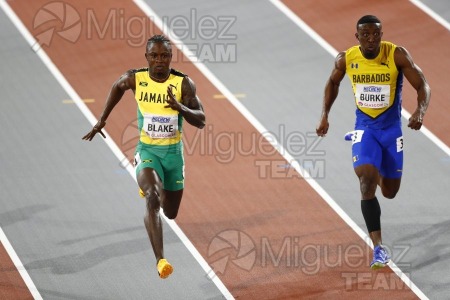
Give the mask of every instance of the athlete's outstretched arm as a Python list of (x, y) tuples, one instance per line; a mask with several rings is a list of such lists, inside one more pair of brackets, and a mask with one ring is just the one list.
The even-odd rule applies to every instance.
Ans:
[(327, 134), (329, 126), (328, 115), (334, 102), (338, 95), (340, 83), (345, 75), (346, 69), (346, 65), (345, 52), (341, 52), (336, 56), (334, 67), (328, 80), (325, 87), (323, 102), (321, 117), (318, 125), (316, 129), (316, 133), (320, 136), (324, 136)]
[(180, 112), (181, 114), (189, 124), (201, 129), (205, 126), (205, 114), (200, 100), (196, 94), (196, 88), (194, 82), (190, 78), (186, 76), (182, 82), (182, 96), (181, 103), (177, 102), (169, 85), (168, 91), (169, 99), (168, 99), (166, 108), (171, 108)]
[(107, 98), (103, 112), (99, 120), (90, 132), (81, 139), (91, 141), (98, 131), (105, 139), (106, 137), (101, 130), (106, 124), (106, 121), (111, 112), (116, 105), (122, 98), (125, 91), (131, 89), (135, 90), (135, 76), (133, 70), (129, 70), (124, 74), (113, 84), (109, 94)]
[(423, 122), (423, 118), (428, 107), (430, 100), (431, 94), (431, 90), (429, 84), (428, 84), (422, 71), (413, 61), (412, 57), (405, 48), (401, 47), (397, 47), (394, 54), (394, 57), (397, 68), (402, 71), (405, 76), (409, 82), (417, 92), (417, 101), (418, 103), (417, 108), (411, 116), (409, 120), (408, 128), (409, 127), (418, 131), (421, 127)]

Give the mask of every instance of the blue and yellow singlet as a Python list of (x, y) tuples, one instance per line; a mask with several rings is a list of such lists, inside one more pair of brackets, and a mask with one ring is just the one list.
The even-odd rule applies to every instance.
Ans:
[(403, 82), (403, 74), (397, 68), (394, 59), (394, 52), (397, 46), (389, 42), (382, 41), (380, 45), (380, 53), (375, 59), (366, 59), (362, 54), (359, 46), (350, 47), (346, 52), (346, 72), (351, 82), (355, 98), (356, 108), (356, 125), (369, 125), (373, 128), (383, 128), (401, 121), (401, 94)]

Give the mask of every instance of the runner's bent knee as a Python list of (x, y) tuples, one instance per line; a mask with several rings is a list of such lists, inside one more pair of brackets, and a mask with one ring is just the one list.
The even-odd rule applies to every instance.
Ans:
[(170, 191), (164, 190), (164, 195), (162, 203), (162, 206), (165, 214), (167, 218), (171, 219), (175, 219), (177, 216), (181, 201), (183, 192), (183, 190), (174, 191)]
[(360, 180), (360, 188), (362, 199), (372, 199), (375, 195), (377, 185), (376, 180), (372, 179), (373, 178), (361, 177)]
[(160, 207), (160, 196), (158, 192), (157, 193), (157, 188), (154, 186), (153, 186), (144, 191), (145, 195), (146, 203), (147, 201), (147, 206), (149, 209), (158, 210)]
[(395, 198), (396, 195), (399, 190), (399, 184), (398, 186), (394, 186), (384, 185), (384, 183), (381, 187), (381, 191), (383, 196), (388, 199), (392, 199)]
[(178, 213), (178, 208), (176, 211), (164, 210), (164, 214), (167, 218), (172, 220), (176, 218)]
[(392, 199), (395, 197), (398, 192), (400, 188), (401, 182), (401, 177), (397, 178), (389, 178), (381, 177), (380, 182), (380, 186), (382, 194), (385, 198)]

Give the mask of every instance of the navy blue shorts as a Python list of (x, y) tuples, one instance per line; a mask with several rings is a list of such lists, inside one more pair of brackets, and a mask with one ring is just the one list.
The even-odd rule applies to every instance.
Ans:
[(403, 139), (401, 127), (398, 124), (384, 129), (373, 129), (362, 126), (356, 127), (352, 137), (352, 151), (353, 167), (355, 168), (364, 164), (369, 164), (373, 165), (378, 169), (380, 174), (385, 178), (390, 178), (394, 179), (402, 177), (403, 167)]

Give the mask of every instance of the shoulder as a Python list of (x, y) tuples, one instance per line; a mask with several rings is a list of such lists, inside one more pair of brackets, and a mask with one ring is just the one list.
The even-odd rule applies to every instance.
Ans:
[(382, 45), (386, 47), (390, 47), (395, 49), (395, 48), (399, 46), (397, 45), (392, 42), (384, 40), (382, 40), (381, 42), (381, 46)]
[(414, 65), (413, 61), (411, 56), (406, 48), (401, 46), (397, 46), (395, 49), (394, 56), (394, 60), (397, 67), (397, 68), (401, 69), (405, 67), (409, 67), (413, 65)]
[(404, 55), (409, 55), (409, 53), (407, 49), (405, 47), (401, 46), (396, 46), (395, 51), (394, 55), (395, 54)]
[(171, 74), (180, 78), (182, 83), (181, 85), (182, 87), (183, 94), (195, 92), (195, 85), (191, 79), (190, 80), (189, 76), (179, 70), (171, 69), (170, 72)]
[(347, 51), (344, 51), (340, 52), (337, 54), (335, 59), (337, 60), (335, 61), (340, 60), (344, 60), (346, 59)]
[(340, 70), (345, 71), (346, 67), (346, 57), (347, 51), (343, 51), (339, 53), (338, 53), (335, 59), (335, 67)]
[(172, 69), (170, 71), (171, 74), (181, 78), (182, 80), (182, 87), (183, 89), (188, 88), (195, 87), (195, 85), (188, 75), (178, 70)]
[(187, 75), (180, 71), (178, 70), (172, 69), (171, 68), (170, 73), (173, 75), (181, 77), (187, 77)]
[(126, 72), (133, 76), (137, 75), (135, 74), (148, 73), (148, 67), (141, 67), (143, 68), (131, 69)]
[(382, 42), (381, 40), (381, 46), (384, 47), (385, 51), (394, 51), (394, 55), (401, 54), (408, 54), (407, 50), (403, 47), (395, 44), (389, 41), (387, 41), (383, 40)]
[(148, 67), (143, 67), (141, 68), (129, 69), (125, 74), (125, 75), (128, 79), (129, 80), (131, 85), (135, 85), (135, 81), (137, 80), (141, 80), (145, 79), (146, 76), (148, 76)]
[(136, 69), (130, 69), (120, 76), (120, 78), (116, 81), (116, 85), (118, 85), (121, 89), (125, 90), (130, 88), (134, 89), (135, 87), (135, 79)]
[(121, 77), (124, 77), (129, 80), (133, 80), (134, 82), (136, 75), (137, 71), (142, 70), (140, 69), (130, 69), (125, 72), (125, 74)]

